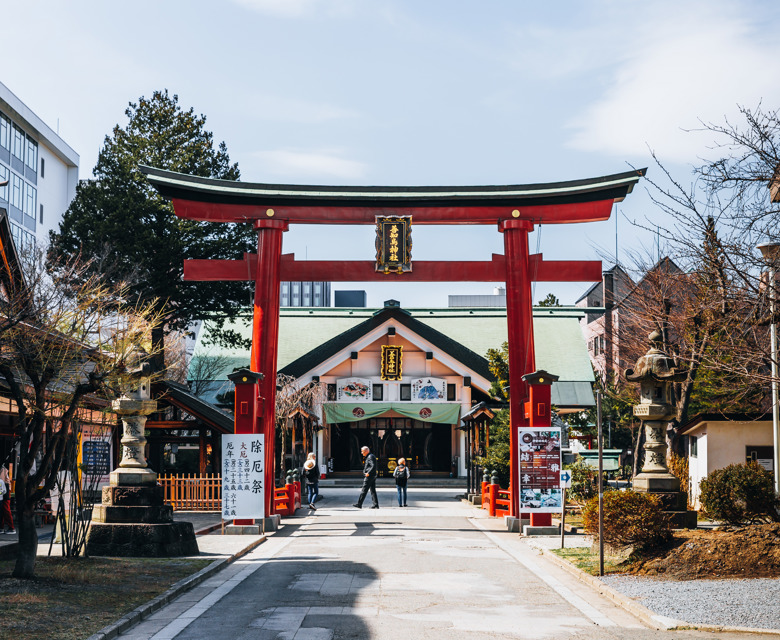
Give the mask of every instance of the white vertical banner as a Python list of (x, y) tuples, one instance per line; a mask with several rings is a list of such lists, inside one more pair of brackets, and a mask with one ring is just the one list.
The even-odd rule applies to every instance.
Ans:
[(223, 434), (222, 439), (222, 519), (261, 519), (265, 516), (264, 493), (264, 434)]

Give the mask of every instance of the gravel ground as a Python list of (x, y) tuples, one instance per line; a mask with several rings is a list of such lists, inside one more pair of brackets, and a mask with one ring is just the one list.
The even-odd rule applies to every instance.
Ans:
[(630, 597), (658, 614), (691, 623), (773, 629), (780, 629), (780, 579), (741, 579), (672, 581), (630, 576), (606, 576), (601, 578), (605, 584)]

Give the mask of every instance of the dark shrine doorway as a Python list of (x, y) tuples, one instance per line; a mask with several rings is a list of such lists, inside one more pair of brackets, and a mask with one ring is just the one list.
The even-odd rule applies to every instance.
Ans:
[(333, 470), (338, 473), (361, 472), (363, 465), (360, 449), (366, 445), (377, 456), (380, 476), (390, 476), (398, 458), (404, 457), (415, 471), (449, 474), (451, 470), (452, 450), (452, 425), (427, 422), (400, 417), (378, 418), (333, 425), (331, 451), (334, 463)]

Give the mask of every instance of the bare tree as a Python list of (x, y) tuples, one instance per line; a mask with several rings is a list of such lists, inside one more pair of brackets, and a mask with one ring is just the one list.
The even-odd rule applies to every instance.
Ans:
[[(280, 475), (284, 475), (287, 441), (295, 427), (298, 416), (314, 415), (324, 399), (324, 385), (314, 382), (303, 384), (297, 379), (291, 376), (283, 374), (277, 374), (276, 417), (276, 429), (281, 441), (281, 445), (279, 450), (280, 462), (278, 469)], [(304, 418), (301, 422), (301, 428), (307, 431), (308, 438), (312, 438), (314, 434), (312, 421)]]
[(44, 270), (41, 252), (33, 252), (27, 261), (27, 284), (17, 304), (26, 307), (27, 320), (5, 327), (0, 336), (0, 375), (7, 386), (18, 415), (16, 433), (19, 444), (19, 460), (15, 481), (16, 515), (19, 538), (19, 549), (13, 575), (18, 578), (33, 578), (37, 546), (37, 533), (34, 521), (34, 506), (47, 495), (55, 484), (69, 445), (78, 435), (80, 412), (88, 401), (95, 408), (105, 408), (126, 382), (126, 364), (141, 348), (150, 346), (152, 328), (161, 320), (146, 306), (128, 307), (125, 301), (126, 289), (120, 285), (106, 286), (97, 275), (88, 276), (85, 263), (77, 260), (51, 265), (48, 271)]
[(619, 336), (621, 357), (631, 362), (647, 349), (646, 334), (655, 329), (663, 334), (664, 347), (687, 377), (675, 386), (676, 418), (671, 427), (670, 444), (679, 444), (677, 429), (693, 410), (726, 411), (766, 408), (764, 393), (770, 380), (770, 360), (768, 294), (771, 284), (762, 274), (766, 266), (755, 246), (761, 242), (780, 239), (777, 222), (780, 209), (773, 199), (780, 159), (780, 117), (777, 112), (759, 108), (740, 108), (740, 122), (702, 123), (701, 130), (713, 135), (712, 157), (695, 169), (690, 187), (673, 176), (653, 153), (661, 178), (647, 180), (653, 202), (668, 222), (659, 226), (658, 217), (634, 223), (658, 235), (670, 260), (651, 266), (647, 261), (635, 260), (638, 271), (647, 275), (638, 282), (636, 291), (621, 303)]
[(210, 351), (194, 353), (190, 361), (186, 375), (190, 385), (190, 389), (193, 394), (197, 396), (203, 395), (215, 381), (219, 381), (221, 377), (229, 366), (231, 362), (230, 357)]

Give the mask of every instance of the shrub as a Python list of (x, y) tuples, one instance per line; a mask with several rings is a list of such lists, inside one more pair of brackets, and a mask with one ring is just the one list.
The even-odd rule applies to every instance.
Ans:
[(780, 521), (779, 504), (774, 492), (772, 474), (755, 462), (735, 464), (714, 471), (701, 481), (700, 501), (706, 513), (713, 519), (736, 525), (747, 523), (765, 522), (769, 520)]
[[(668, 516), (664, 514), (661, 499), (657, 495), (630, 491), (606, 491), (603, 497), (604, 519), (604, 543), (617, 548), (634, 547), (635, 551), (646, 551), (671, 539), (672, 529)], [(583, 510), (583, 521), (586, 532), (598, 537), (598, 497), (588, 501)]]
[(582, 460), (579, 456), (576, 461), (564, 467), (571, 472), (572, 476), (571, 488), (567, 492), (567, 498), (570, 497), (573, 501), (583, 503), (593, 497), (597, 491), (597, 487), (594, 481), (598, 472)]
[(668, 466), (670, 473), (679, 479), (680, 483), (680, 490), (688, 495), (689, 495), (689, 461), (687, 457), (677, 455), (673, 453), (668, 456)]

